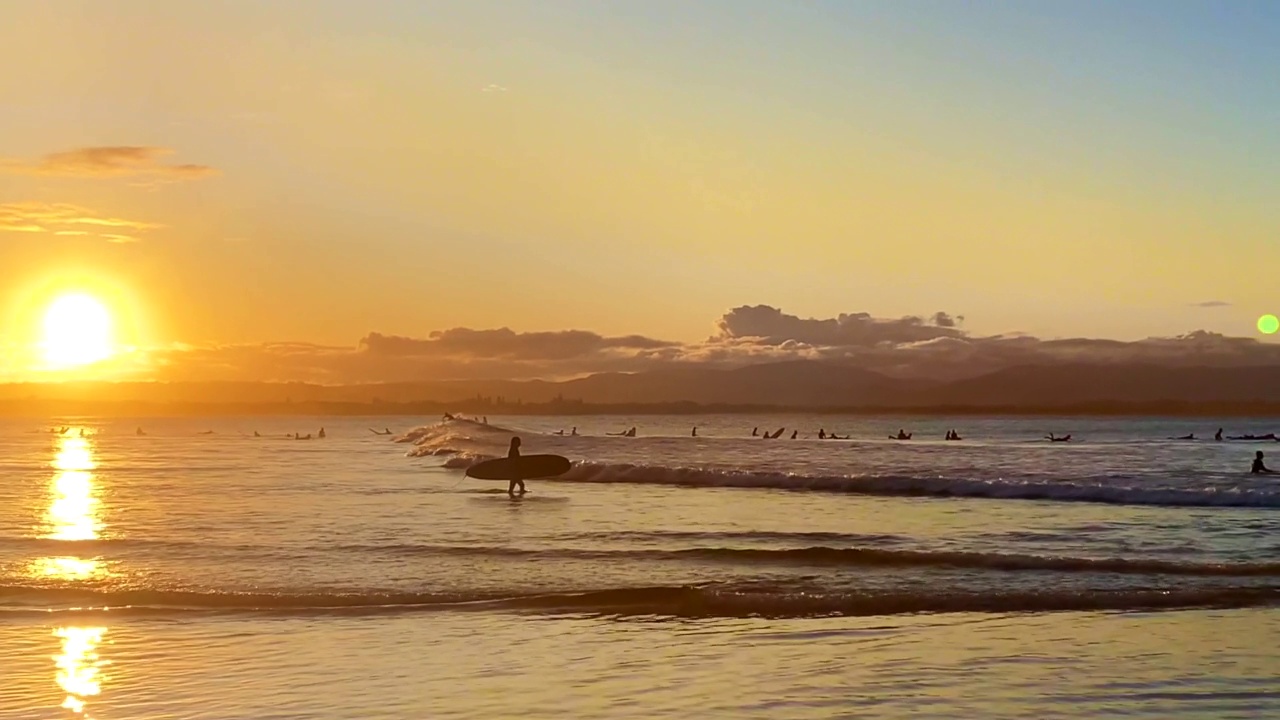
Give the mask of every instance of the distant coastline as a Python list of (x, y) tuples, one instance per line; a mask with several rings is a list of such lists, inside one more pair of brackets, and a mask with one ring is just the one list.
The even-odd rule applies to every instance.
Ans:
[(14, 418), (87, 417), (117, 418), (266, 416), (367, 417), (418, 416), (436, 419), (447, 412), (469, 415), (528, 416), (761, 415), (799, 414), (926, 417), (967, 416), (1010, 417), (1117, 417), (1280, 418), (1280, 403), (1225, 403), (1158, 402), (1150, 403), (1099, 402), (1049, 406), (977, 405), (893, 406), (795, 406), (677, 403), (567, 403), (563, 402), (494, 404), (472, 400), (454, 402), (255, 402), (161, 402), (42, 400), (0, 401), (0, 417)]
[(139, 381), (0, 384), (0, 416), (176, 417), (181, 416), (441, 416), (445, 411), (473, 415), (769, 415), (795, 413), (922, 417), (941, 416), (1280, 417), (1280, 366), (1200, 367), (1129, 365), (1017, 366), (954, 381), (890, 377), (849, 365), (815, 361), (787, 361), (731, 369), (691, 368), (635, 373), (603, 373), (567, 380), (440, 380), (334, 385), (301, 382)]

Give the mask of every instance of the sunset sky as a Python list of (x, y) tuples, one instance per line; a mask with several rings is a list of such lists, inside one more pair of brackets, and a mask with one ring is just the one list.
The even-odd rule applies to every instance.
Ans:
[(107, 305), (119, 344), (232, 366), (264, 343), (372, 352), (385, 340), (428, 342), (432, 332), (460, 328), (528, 333), (586, 330), (609, 352), (656, 352), (721, 336), (734, 308), (765, 305), (801, 319), (868, 313), (872, 319), (917, 316), (947, 339), (1020, 332), (1043, 338), (1164, 338), (1198, 331), (1255, 339), (1258, 316), (1280, 312), (1280, 9), (1275, 2), (792, 2), (743, 0), (600, 2), (556, 0), (176, 2), (172, 0), (5, 2), (0, 13), (0, 263), (4, 276), (0, 332), (10, 379), (39, 337), (42, 312), (61, 292), (86, 291)]

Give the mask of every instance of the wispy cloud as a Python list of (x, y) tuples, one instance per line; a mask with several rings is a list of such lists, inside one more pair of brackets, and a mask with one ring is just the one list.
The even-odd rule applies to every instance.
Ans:
[(507, 92), (510, 90), (508, 88), (500, 85), (494, 84), (490, 84), (481, 89), (482, 92)]
[(158, 224), (103, 215), (83, 206), (61, 203), (22, 202), (0, 204), (0, 232), (45, 233), (57, 236), (95, 236), (114, 243), (138, 242), (138, 237), (125, 232), (139, 233), (164, 227)]
[(107, 146), (78, 148), (67, 151), (48, 154), (37, 160), (9, 159), (0, 160), (0, 170), (16, 174), (86, 178), (114, 178), (133, 177), (146, 178), (152, 181), (180, 181), (196, 179), (216, 174), (217, 170), (207, 165), (191, 164), (163, 164), (160, 159), (173, 153), (172, 149), (150, 146)]
[(1192, 306), (1202, 308), (1220, 308), (1232, 306), (1232, 303), (1226, 301), (1216, 300), (1193, 303)]

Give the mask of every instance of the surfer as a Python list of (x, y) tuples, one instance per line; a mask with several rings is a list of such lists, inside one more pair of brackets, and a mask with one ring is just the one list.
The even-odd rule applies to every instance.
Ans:
[(326, 433), (324, 427), (320, 428), (320, 429), (318, 433), (318, 437), (322, 439), (326, 437)]
[(1220, 442), (1223, 440), (1223, 429), (1219, 428), (1215, 434), (1214, 440)]
[[(527, 493), (523, 479), (512, 479), (509, 484), (508, 494), (513, 497), (517, 496), (516, 489), (518, 485), (520, 495)], [(508, 455), (508, 459), (519, 458), (521, 441), (518, 436), (513, 436), (511, 440)]]
[(1277, 472), (1266, 467), (1263, 460), (1265, 454), (1261, 451), (1257, 451), (1251, 467), (1251, 474), (1274, 474)]
[(697, 437), (697, 426), (693, 426), (692, 430), (691, 437)]

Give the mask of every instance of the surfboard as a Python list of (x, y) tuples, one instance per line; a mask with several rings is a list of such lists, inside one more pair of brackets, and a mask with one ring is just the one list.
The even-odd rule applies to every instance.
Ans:
[(472, 466), (466, 470), (466, 475), (475, 479), (488, 480), (528, 480), (560, 476), (571, 468), (571, 462), (565, 457), (549, 454), (536, 454), (511, 458), (502, 458), (482, 462)]

